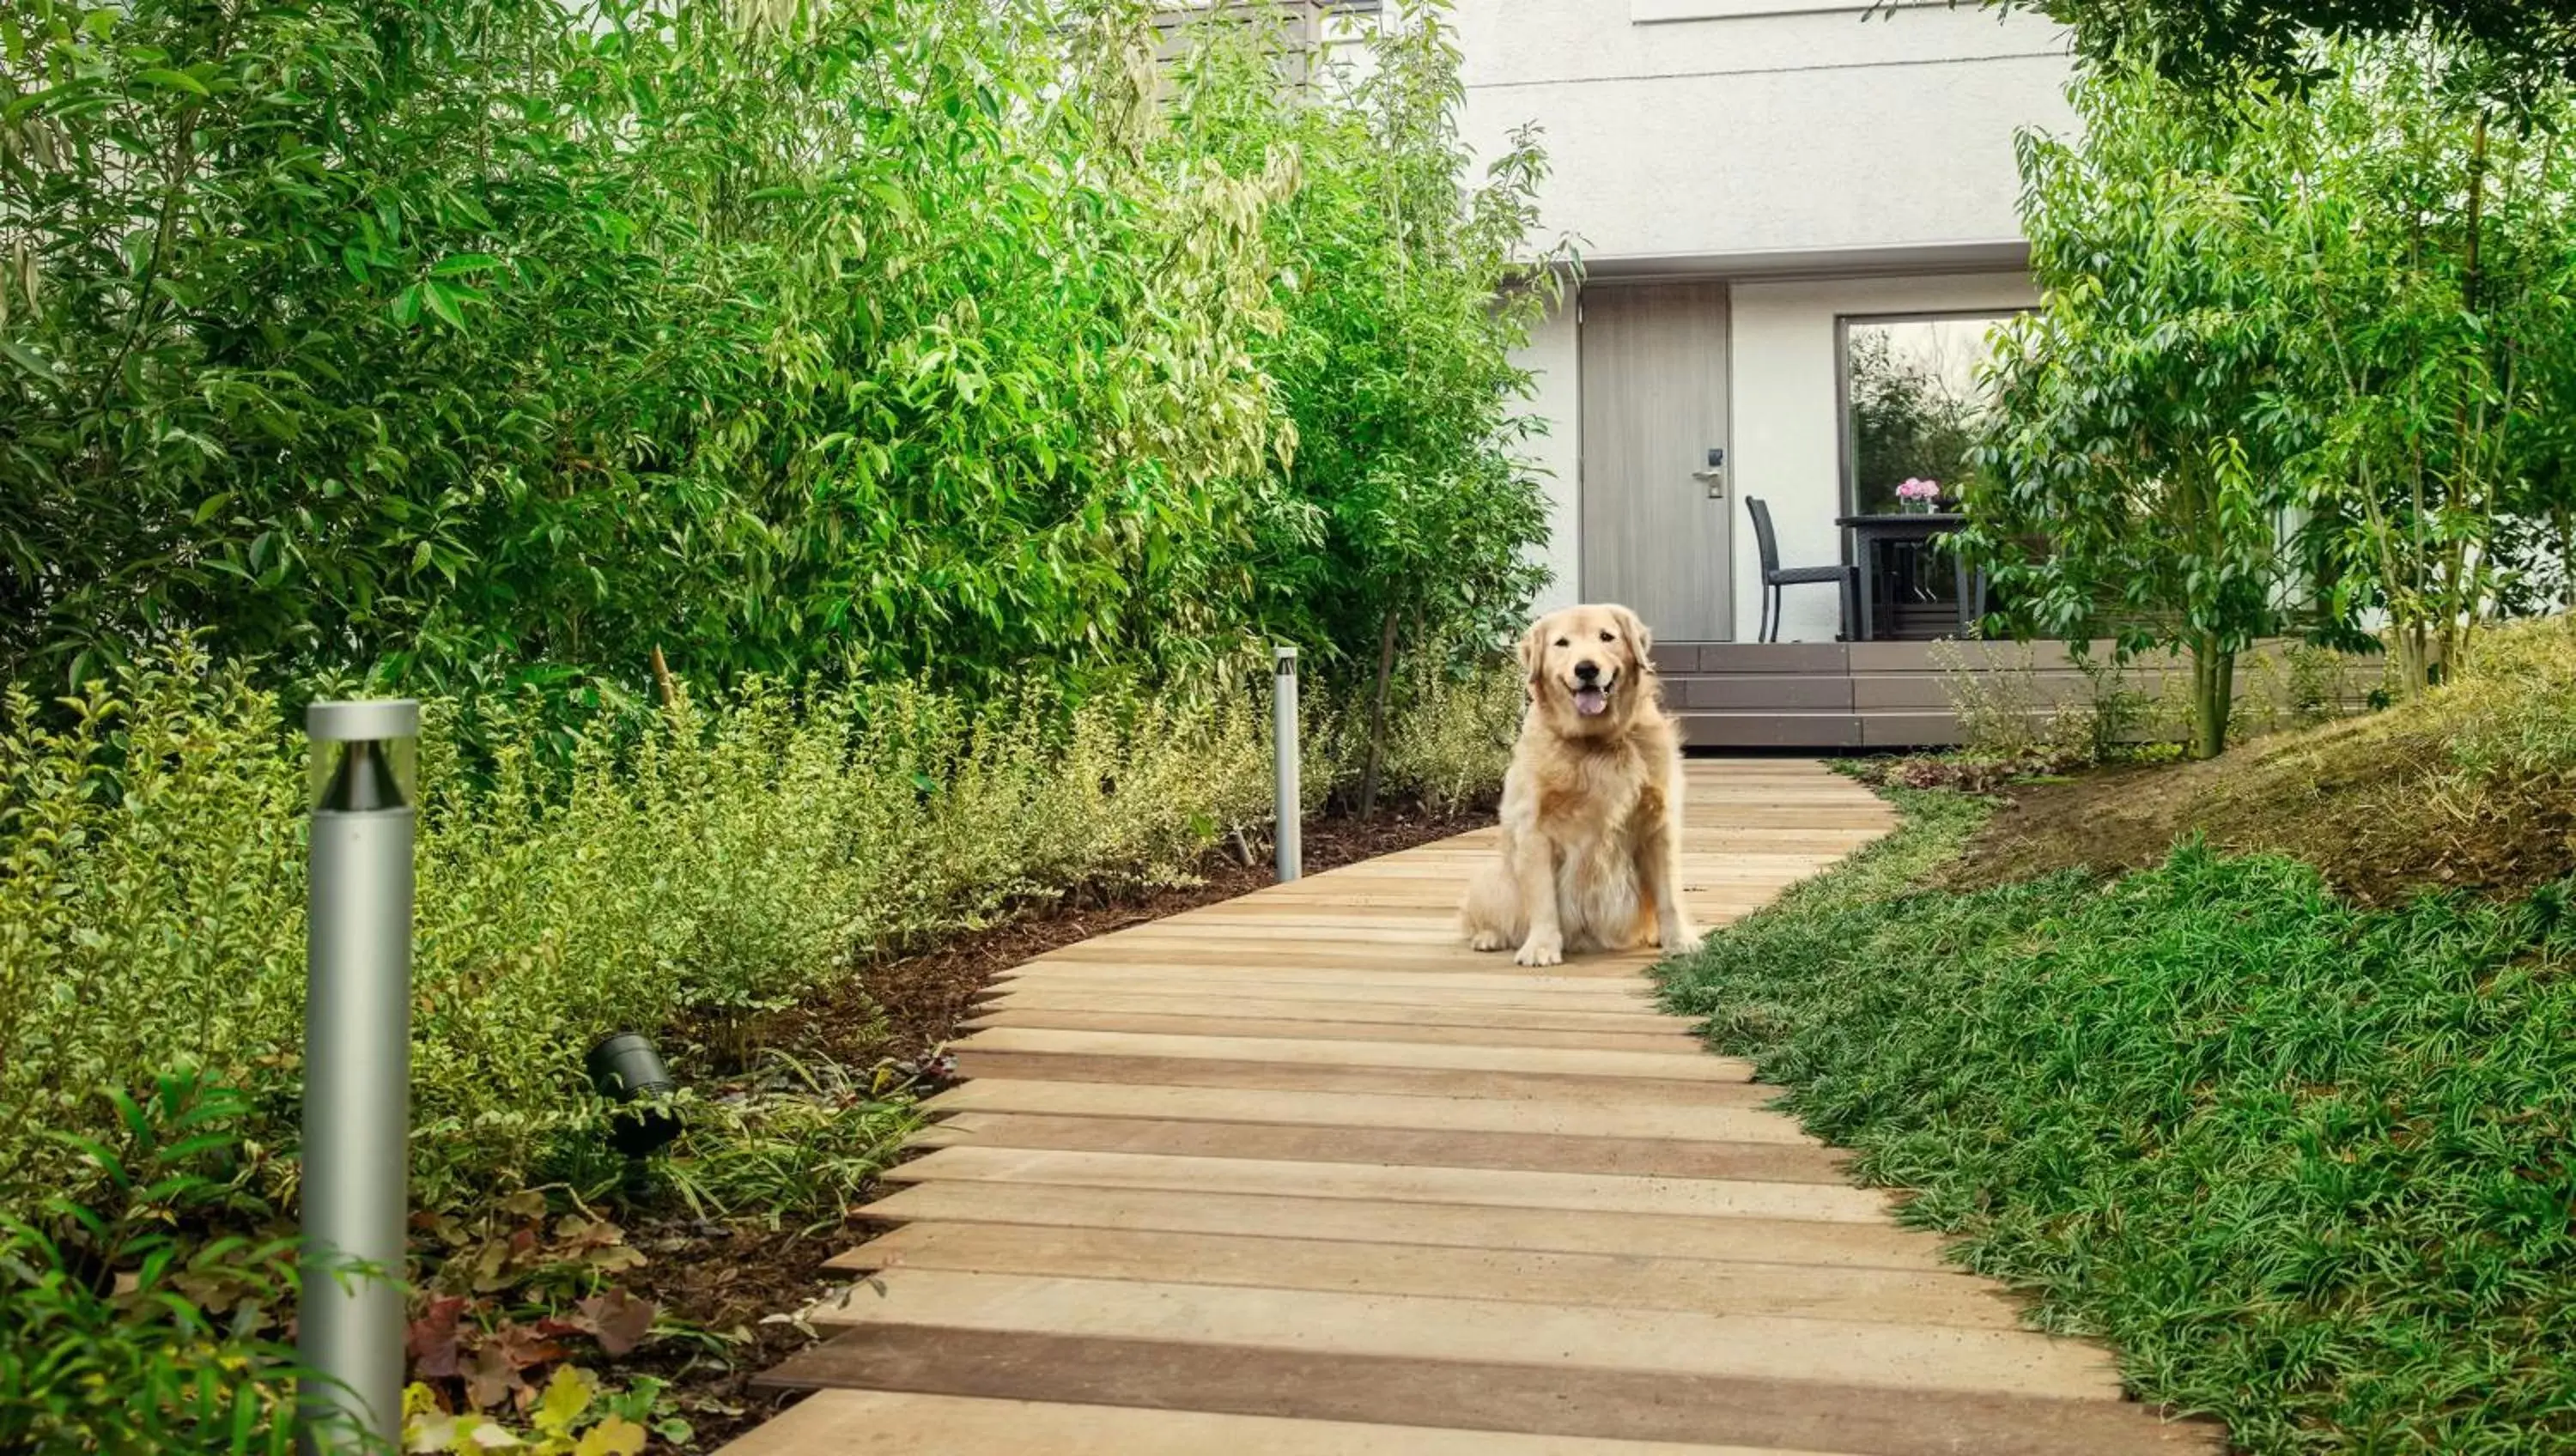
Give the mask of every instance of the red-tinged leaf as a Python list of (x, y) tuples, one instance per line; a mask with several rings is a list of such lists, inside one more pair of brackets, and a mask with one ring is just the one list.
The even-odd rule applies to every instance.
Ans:
[(421, 1317), (411, 1322), (406, 1333), (406, 1346), (416, 1376), (423, 1378), (452, 1378), (460, 1375), (459, 1323), (467, 1302), (462, 1296), (448, 1296), (431, 1301)]
[(513, 1323), (506, 1323), (491, 1332), (486, 1349), (497, 1350), (513, 1369), (522, 1370), (535, 1366), (554, 1363), (564, 1358), (567, 1352), (563, 1346), (536, 1326)]
[(638, 1298), (621, 1289), (611, 1289), (578, 1302), (577, 1308), (582, 1326), (597, 1339), (603, 1351), (612, 1357), (624, 1355), (641, 1343), (649, 1333), (659, 1309), (654, 1301)]
[(463, 1371), (467, 1398), (476, 1410), (487, 1410), (497, 1408), (511, 1399), (514, 1393), (527, 1389), (526, 1383), (499, 1348), (488, 1345), (475, 1352), (470, 1365)]

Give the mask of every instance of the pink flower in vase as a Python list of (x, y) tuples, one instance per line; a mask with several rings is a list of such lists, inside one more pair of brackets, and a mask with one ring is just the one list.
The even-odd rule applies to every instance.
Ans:
[(1938, 482), (1917, 478), (1910, 478), (1896, 486), (1895, 493), (1899, 501), (1912, 508), (1928, 508), (1938, 500), (1941, 488)]

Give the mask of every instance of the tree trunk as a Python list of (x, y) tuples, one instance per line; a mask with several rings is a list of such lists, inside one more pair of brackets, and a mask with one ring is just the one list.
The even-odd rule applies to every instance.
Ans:
[(1365, 820), (1373, 815), (1380, 776), (1385, 737), (1385, 725), (1399, 635), (1400, 607), (1391, 607), (1385, 615), (1382, 632), (1381, 649), (1372, 699), (1369, 731), (1358, 798), (1358, 816)]
[(656, 644), (650, 650), (650, 665), (658, 697), (664, 710), (668, 712), (677, 706), (678, 690), (661, 648)]
[(2190, 751), (2193, 759), (2216, 758), (2226, 748), (2227, 730), (2231, 714), (2235, 653), (2220, 649), (2214, 639), (2204, 637), (2193, 646), (2194, 695), (2194, 724)]

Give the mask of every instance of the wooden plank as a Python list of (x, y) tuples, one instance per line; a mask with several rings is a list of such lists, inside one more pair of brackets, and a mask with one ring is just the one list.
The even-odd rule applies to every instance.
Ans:
[(1298, 997), (1276, 992), (1238, 998), (1213, 988), (1126, 993), (1093, 988), (1015, 988), (987, 1001), (982, 1014), (998, 1016), (1024, 1010), (1037, 1014), (1090, 1012), (1149, 1016), (1258, 1019), (1284, 1022), (1319, 1021), (1348, 1026), (1381, 1025), (1396, 1027), (1592, 1032), (1645, 1036), (1668, 1035), (1687, 1023), (1653, 1011), (1538, 1010), (1462, 1003), (1426, 995), (1394, 993), (1362, 999), (1325, 995)]
[(1211, 984), (1255, 983), (1321, 985), (1360, 989), (1493, 990), (1589, 1002), (1611, 1009), (1609, 1003), (1647, 1001), (1652, 991), (1642, 975), (1646, 958), (1594, 956), (1542, 971), (1518, 971), (1507, 956), (1475, 954), (1460, 946), (1439, 969), (1416, 965), (1378, 969), (1317, 965), (1313, 958), (1263, 957), (1278, 964), (1255, 964), (1252, 958), (1210, 956), (1203, 960), (1187, 960), (1163, 951), (1148, 961), (1127, 953), (1103, 957), (1052, 957), (1028, 963), (1005, 974), (1015, 984), (1141, 975), (1184, 976)]
[(2094, 1348), (2027, 1332), (1669, 1311), (1541, 1305), (1500, 1300), (1229, 1287), (904, 1269), (879, 1275), (808, 1308), (815, 1325), (892, 1324), (1308, 1350), (1399, 1358), (1519, 1363), (1547, 1369), (1578, 1367), (1959, 1392), (2003, 1391), (2061, 1399), (2119, 1400), (2120, 1382), (2109, 1356)]
[(1441, 1429), (1379, 1423), (1323, 1422), (1243, 1415), (872, 1391), (824, 1390), (721, 1450), (723, 1456), (1032, 1456), (1031, 1432), (1045, 1429), (1045, 1456), (1201, 1456), (1221, 1450), (1231, 1456), (1793, 1456), (1774, 1449)]
[(1333, 1039), (1196, 1035), (1024, 1027), (998, 1027), (974, 1033), (953, 1045), (963, 1050), (1150, 1058), (1174, 1058), (1354, 1067), (1521, 1072), (1618, 1079), (1649, 1078), (1702, 1082), (1750, 1082), (1750, 1063), (1712, 1056), (1638, 1051)]
[(1405, 1067), (1342, 1067), (1280, 1062), (1236, 1062), (1180, 1057), (1130, 1057), (990, 1051), (960, 1045), (956, 1052), (957, 1072), (967, 1079), (1002, 1077), (1022, 1079), (1255, 1089), (1286, 1093), (1339, 1092), (1507, 1100), (1558, 1100), (1605, 1097), (1614, 1084), (1621, 1096), (1715, 1108), (1764, 1106), (1776, 1096), (1776, 1090), (1744, 1083), (1635, 1078), (1613, 1084), (1596, 1077), (1554, 1074), (1447, 1070)]
[(2224, 1443), (2209, 1424), (2164, 1423), (2134, 1407), (2107, 1402), (1720, 1377), (1479, 1362), (1390, 1360), (1384, 1357), (959, 1329), (862, 1327), (844, 1333), (792, 1360), (766, 1382), (785, 1389), (843, 1385), (975, 1395), (1026, 1393), (1044, 1398), (1152, 1409), (1184, 1408), (1320, 1420), (1652, 1440), (1708, 1441), (1818, 1453), (1843, 1452), (1890, 1456), (2217, 1456)]
[(1738, 712), (1786, 710), (1850, 712), (1854, 706), (1851, 679), (1841, 675), (1778, 675), (1749, 673), (1668, 681), (1664, 695), (1667, 706), (1684, 709), (1719, 709)]
[(1133, 1085), (992, 1078), (967, 1081), (926, 1101), (925, 1110), (935, 1115), (974, 1111), (1048, 1115), (1196, 1120), (1228, 1123), (1489, 1132), (1542, 1136), (1752, 1142), (1818, 1146), (1791, 1119), (1766, 1109), (1717, 1107), (1627, 1098), (1561, 1102), (1312, 1092), (1286, 1099), (1262, 1091), (1173, 1085)]
[(1120, 1228), (1495, 1249), (1520, 1249), (1626, 1255), (1649, 1249), (1659, 1256), (1918, 1270), (1941, 1270), (1940, 1241), (1930, 1234), (1885, 1225), (1768, 1219), (1715, 1219), (1684, 1215), (1587, 1213), (1517, 1207), (1405, 1203), (1377, 1200), (1005, 1183), (935, 1182), (909, 1185), (859, 1212), (876, 1222), (977, 1222)]
[(892, 1230), (830, 1262), (840, 1272), (878, 1272), (905, 1269), (1438, 1296), (1473, 1290), (1479, 1298), (1544, 1305), (1693, 1311), (1999, 1330), (2019, 1328), (2018, 1308), (1984, 1281), (1971, 1275), (1540, 1251), (1460, 1249), (1393, 1244), (992, 1224), (912, 1224)]
[(1743, 673), (1757, 675), (1840, 675), (1847, 670), (1849, 661), (1847, 645), (1838, 643), (1751, 643), (1729, 644), (1709, 643), (1687, 648), (1669, 644), (1658, 648), (1656, 654), (1668, 675)]
[(1064, 1115), (964, 1112), (919, 1131), (907, 1143), (911, 1148), (965, 1146), (1145, 1153), (1190, 1157), (1472, 1168), (1809, 1183), (1843, 1187), (1844, 1156), (1832, 1150), (1789, 1143), (1601, 1138), (1503, 1132), (1093, 1117)]
[(1675, 714), (1685, 745), (1692, 748), (1786, 747), (1851, 749), (1861, 747), (1860, 721), (1850, 713), (1776, 711), (1737, 713), (1685, 709)]
[(1210, 997), (1191, 1012), (1169, 1014), (1140, 1008), (1156, 1004), (1148, 1000), (1122, 1008), (1034, 1006), (1020, 998), (961, 1024), (970, 1031), (1006, 1026), (1153, 1032), (1169, 1034), (1259, 1037), (1327, 1036), (1339, 1040), (1375, 1040), (1452, 1043), (1502, 1047), (1572, 1047), (1696, 1056), (1706, 1054), (1704, 1046), (1678, 1023), (1651, 1030), (1595, 1030), (1553, 1026), (1519, 1027), (1480, 1022), (1463, 1024), (1434, 1016), (1413, 1021), (1386, 1009), (1386, 1021), (1346, 1020), (1352, 1009), (1342, 1004), (1296, 1006), (1289, 1015), (1271, 1017), (1225, 1016), (1226, 1002)]
[(945, 1148), (887, 1171), (892, 1182), (960, 1181), (1249, 1194), (1394, 1202), (1871, 1224), (1887, 1217), (1889, 1205), (1884, 1193), (1847, 1186), (1451, 1168), (1210, 1159), (1139, 1154), (1050, 1151), (963, 1146)]
[(1655, 1031), (1594, 1031), (1552, 1028), (1526, 1029), (1422, 1023), (1348, 1021), (1315, 1015), (1287, 1018), (1260, 1018), (1019, 1007), (991, 1012), (961, 1024), (970, 1031), (1005, 1028), (1141, 1033), (1197, 1037), (1268, 1039), (1321, 1039), (1342, 1042), (1385, 1042), (1471, 1046), (1490, 1049), (1539, 1048), (1610, 1051), (1695, 1058), (1707, 1056), (1707, 1049), (1677, 1023)]
[(1187, 972), (1100, 972), (1072, 977), (1008, 979), (986, 989), (978, 999), (1015, 1004), (1022, 998), (1061, 1000), (1085, 997), (1219, 997), (1286, 1002), (1421, 1005), (1543, 1013), (1633, 1015), (1655, 1015), (1650, 991), (1642, 979), (1626, 999), (1607, 1001), (1540, 990), (1521, 991), (1467, 987), (1453, 989), (1422, 983), (1358, 986), (1249, 977), (1214, 979)]

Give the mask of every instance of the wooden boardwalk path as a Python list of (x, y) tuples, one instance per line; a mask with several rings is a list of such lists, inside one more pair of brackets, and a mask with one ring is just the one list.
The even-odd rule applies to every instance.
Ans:
[[(1712, 1056), (1650, 1000), (1645, 954), (1583, 957), (1541, 973), (1462, 948), (1451, 921), (1463, 874), (1492, 845), (1486, 830), (1063, 948), (1008, 974), (956, 1049), (967, 1082), (933, 1100), (932, 1152), (889, 1175), (904, 1188), (867, 1211), (892, 1229), (834, 1261), (858, 1282), (809, 1316), (839, 1332), (769, 1377), (819, 1392), (727, 1449), (731, 1456), (1319, 1456), (1753, 1456), (1790, 1452), (1875, 1456), (2101, 1456), (2219, 1450), (2212, 1433), (2126, 1404), (2105, 1351), (2025, 1331), (1998, 1289), (1941, 1263), (1937, 1238), (1896, 1226), (1886, 1196), (1848, 1185), (1835, 1155), (1766, 1103), (1746, 1064)], [(1888, 807), (1815, 763), (1756, 760), (1693, 762), (1684, 876), (1700, 924), (1724, 924), (1890, 827)]]

